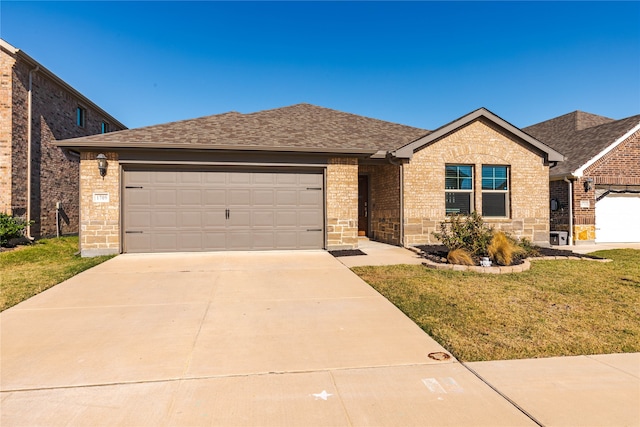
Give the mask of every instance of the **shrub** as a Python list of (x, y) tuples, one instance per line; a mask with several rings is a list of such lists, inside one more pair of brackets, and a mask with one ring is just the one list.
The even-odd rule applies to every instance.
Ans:
[(484, 225), (481, 217), (474, 210), (469, 216), (453, 215), (446, 221), (440, 222), (440, 233), (431, 233), (438, 239), (451, 251), (462, 248), (473, 256), (479, 257), (487, 254), (487, 248), (492, 240), (493, 229)]
[(463, 248), (458, 248), (448, 252), (447, 260), (450, 264), (467, 265), (475, 265), (474, 260), (467, 250)]
[(24, 231), (27, 225), (27, 222), (19, 218), (16, 218), (4, 213), (0, 213), (0, 246), (5, 246), (10, 239), (17, 238), (23, 236)]

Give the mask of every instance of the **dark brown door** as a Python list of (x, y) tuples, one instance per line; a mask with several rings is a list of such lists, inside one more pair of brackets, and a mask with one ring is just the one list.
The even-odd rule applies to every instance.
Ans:
[(368, 236), (369, 230), (369, 193), (369, 183), (368, 176), (364, 175), (360, 175), (358, 178), (358, 236)]

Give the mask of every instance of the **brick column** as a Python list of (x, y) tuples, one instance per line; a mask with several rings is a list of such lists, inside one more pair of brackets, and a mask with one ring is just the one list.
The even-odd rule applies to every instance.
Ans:
[(331, 158), (327, 167), (326, 198), (327, 226), (327, 250), (356, 249), (358, 245), (358, 168), (357, 159), (347, 158)]
[(82, 257), (116, 254), (120, 252), (120, 171), (117, 153), (103, 152), (108, 160), (107, 172), (104, 177), (100, 176), (96, 158), (99, 152), (83, 152), (81, 156), (80, 169), (80, 248)]

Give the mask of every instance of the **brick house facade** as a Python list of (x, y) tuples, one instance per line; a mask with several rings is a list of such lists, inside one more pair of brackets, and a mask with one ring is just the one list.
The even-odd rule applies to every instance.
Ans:
[[(79, 173), (80, 159), (77, 154), (65, 152), (52, 143), (56, 140), (98, 134), (106, 130), (115, 131), (127, 128), (123, 125), (22, 51), (0, 40), (0, 162), (0, 211), (17, 217), (28, 218), (34, 221), (29, 231), (31, 237), (44, 237), (59, 234), (71, 234), (79, 232)], [(82, 125), (78, 125), (78, 108), (82, 108)], [(31, 180), (27, 179), (30, 170)], [(27, 199), (30, 192), (30, 204)]]
[[(247, 114), (230, 113), (107, 134), (59, 141), (57, 145), (81, 154), (81, 253), (85, 256), (122, 252), (282, 249), (357, 249), (359, 235), (391, 244), (408, 246), (434, 242), (432, 234), (450, 210), (445, 176), (451, 165), (461, 165), (475, 172), (465, 182), (468, 207), (485, 213), (487, 224), (540, 244), (549, 244), (548, 176), (550, 162), (562, 161), (563, 156), (486, 110), (481, 108), (433, 132), (300, 103), (293, 106)], [(99, 174), (96, 157), (104, 153), (109, 163), (105, 177)], [(485, 177), (486, 170), (502, 172), (501, 178)], [(501, 188), (488, 191), (485, 184), (499, 181)], [(498, 197), (500, 214), (488, 208)], [(305, 236), (320, 232), (321, 239), (307, 241)], [(134, 174), (144, 177), (135, 182)]]
[(565, 231), (569, 234), (571, 243), (578, 244), (617, 242), (640, 242), (640, 226), (637, 220), (640, 215), (640, 115), (618, 120), (579, 111), (577, 111), (525, 128), (526, 132), (566, 155), (566, 161), (550, 169), (550, 194), (551, 206), (550, 225), (552, 230)]

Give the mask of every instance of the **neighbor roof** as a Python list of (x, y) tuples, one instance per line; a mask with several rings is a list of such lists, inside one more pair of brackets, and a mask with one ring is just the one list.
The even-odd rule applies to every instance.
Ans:
[(566, 160), (551, 170), (551, 177), (572, 175), (580, 176), (584, 167), (605, 153), (612, 145), (620, 143), (629, 132), (640, 125), (640, 115), (633, 116), (620, 120), (616, 120), (605, 117), (579, 111), (575, 111), (525, 128), (523, 130), (548, 145), (561, 152), (566, 156)]
[(303, 103), (285, 107), (246, 114), (233, 112), (117, 132), (58, 141), (57, 146), (69, 148), (155, 148), (290, 151), (361, 153), (375, 153), (382, 150), (387, 151), (404, 145), (430, 132), (426, 130), (407, 126)]

